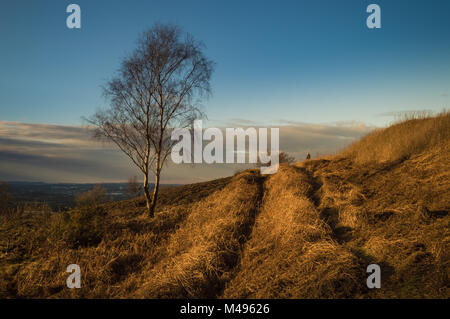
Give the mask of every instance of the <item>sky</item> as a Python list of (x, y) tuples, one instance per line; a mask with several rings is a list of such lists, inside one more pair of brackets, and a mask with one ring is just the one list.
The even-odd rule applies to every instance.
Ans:
[[(211, 81), (213, 95), (203, 103), (208, 119), (207, 126), (230, 127), (245, 125), (281, 127), (281, 146), (302, 158), (307, 151), (322, 153), (331, 152), (367, 133), (371, 128), (389, 125), (397, 114), (413, 110), (439, 111), (450, 106), (450, 2), (446, 0), (393, 0), (227, 1), (162, 1), (72, 0), (2, 1), (0, 13), (0, 180), (77, 181), (118, 181), (127, 178), (134, 170), (123, 156), (112, 147), (83, 141), (82, 117), (92, 115), (97, 108), (108, 106), (101, 94), (101, 86), (114, 76), (122, 59), (132, 52), (139, 34), (157, 22), (176, 24), (205, 44), (205, 54), (217, 64)], [(216, 177), (230, 172), (233, 168), (208, 167), (194, 174), (188, 169), (178, 167), (166, 173), (163, 180), (185, 182)], [(68, 29), (66, 25), (66, 6), (76, 2), (81, 8), (81, 29)], [(366, 7), (373, 2), (381, 7), (381, 29), (368, 29)], [(303, 141), (312, 132), (320, 132), (320, 138)], [(105, 155), (111, 164), (102, 165)], [(48, 127), (55, 129), (50, 135)]]

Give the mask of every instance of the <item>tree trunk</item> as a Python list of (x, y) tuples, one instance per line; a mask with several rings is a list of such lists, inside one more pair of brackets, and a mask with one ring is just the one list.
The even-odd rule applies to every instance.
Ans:
[(159, 189), (160, 177), (160, 172), (159, 169), (155, 175), (155, 183), (152, 196), (150, 210), (149, 208), (149, 213), (150, 217), (154, 217), (154, 213), (157, 201), (158, 193)]
[(144, 192), (146, 200), (146, 205), (148, 214), (151, 216), (153, 215), (151, 212), (151, 199), (149, 189), (148, 178), (148, 174), (145, 174), (144, 177)]

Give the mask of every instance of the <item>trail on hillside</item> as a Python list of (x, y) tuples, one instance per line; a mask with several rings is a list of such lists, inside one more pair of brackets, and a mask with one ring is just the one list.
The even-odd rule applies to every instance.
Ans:
[(145, 273), (144, 283), (137, 293), (137, 297), (152, 298), (215, 298), (221, 293), (226, 282), (233, 276), (234, 270), (239, 261), (242, 249), (253, 226), (259, 208), (262, 195), (262, 176), (249, 172), (245, 172), (233, 178), (225, 188), (212, 194), (192, 207), (190, 214), (168, 241), (166, 249), (166, 257), (154, 267)]
[[(186, 218), (168, 240), (163, 258), (149, 269), (143, 271), (140, 277), (144, 282), (137, 292), (133, 291), (131, 296), (150, 298), (347, 298), (371, 294), (366, 285), (366, 266), (376, 261), (383, 265), (387, 279), (392, 275), (393, 267), (385, 260), (381, 260), (371, 252), (377, 237), (361, 238), (361, 228), (366, 232), (369, 227), (376, 227), (391, 216), (385, 212), (367, 213), (364, 209), (367, 195), (360, 184), (351, 177), (343, 176), (340, 172), (353, 170), (351, 161), (337, 159), (333, 161), (317, 160), (292, 166), (282, 165), (276, 174), (262, 177), (256, 169), (237, 174), (226, 186), (195, 204)], [(363, 249), (365, 242), (369, 249)]]
[(343, 247), (334, 239), (332, 226), (322, 216), (319, 208), (314, 197), (320, 186), (305, 169), (298, 168), (291, 166), (282, 166), (276, 174), (267, 177), (264, 187), (265, 191), (260, 213), (257, 217), (251, 236), (244, 249), (242, 258), (237, 270), (236, 276), (229, 282), (222, 296), (226, 298), (339, 298), (352, 296), (360, 289), (361, 273), (357, 257), (347, 249)]
[[(308, 176), (313, 187), (313, 191), (311, 194), (311, 199), (315, 206), (320, 216), (329, 226), (332, 232), (332, 238), (340, 244), (344, 244), (351, 239), (354, 224), (350, 223), (342, 223), (343, 207), (351, 205), (353, 196), (361, 196), (361, 194), (354, 185), (347, 183), (342, 187), (344, 183), (336, 174), (326, 174), (322, 171), (317, 170), (315, 166), (311, 165), (301, 168)], [(339, 180), (341, 187), (336, 187), (336, 181)], [(323, 165), (329, 161), (322, 161)]]
[(151, 298), (329, 298), (350, 297), (361, 290), (362, 274), (358, 259), (350, 250), (340, 245), (333, 216), (326, 214), (332, 209), (322, 204), (323, 184), (313, 171), (302, 167), (282, 165), (276, 174), (262, 177), (257, 170), (246, 171), (235, 176), (226, 187), (210, 195), (193, 206), (188, 216), (168, 240), (165, 256), (158, 263), (143, 271), (140, 276), (145, 283), (132, 296)]

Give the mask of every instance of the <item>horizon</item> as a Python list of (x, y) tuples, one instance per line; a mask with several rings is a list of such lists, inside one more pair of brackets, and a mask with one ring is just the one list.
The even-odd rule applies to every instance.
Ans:
[[(69, 185), (73, 184), (80, 185), (97, 185), (116, 184), (126, 184), (129, 182), (128, 181), (108, 182), (88, 183), (79, 183), (73, 182), (75, 183), (69, 182), (53, 182), (33, 181), (26, 181), (14, 180), (11, 180), (7, 181), (1, 181), (10, 184), (14, 183), (39, 184), (47, 184), (56, 185), (60, 184)], [(186, 185), (184, 184), (159, 184), (162, 185)], [(154, 185), (154, 183), (149, 183), (149, 185)]]

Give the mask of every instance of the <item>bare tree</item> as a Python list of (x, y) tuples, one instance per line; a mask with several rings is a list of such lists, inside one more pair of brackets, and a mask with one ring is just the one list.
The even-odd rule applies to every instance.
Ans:
[(279, 162), (280, 164), (283, 163), (291, 164), (295, 162), (296, 161), (295, 157), (292, 156), (287, 153), (288, 152), (281, 151), (279, 154)]
[[(213, 63), (204, 56), (201, 44), (175, 26), (158, 24), (142, 34), (138, 41), (136, 50), (122, 62), (118, 76), (109, 82), (104, 89), (104, 94), (110, 103), (110, 108), (99, 111), (87, 121), (96, 127), (95, 134), (96, 138), (111, 140), (125, 153), (140, 170), (144, 176), (143, 188), (147, 204), (148, 214), (153, 217), (158, 195), (161, 171), (175, 141), (171, 141), (170, 132), (172, 128), (183, 128), (191, 127), (194, 119), (201, 117), (202, 113), (198, 107), (201, 97), (210, 93), (210, 79), (213, 69)], [(149, 172), (154, 174), (155, 180), (152, 197), (149, 188)]]
[[(286, 152), (284, 151), (280, 151), (279, 154), (279, 164), (291, 164), (295, 162), (296, 161), (295, 157), (294, 157), (290, 155)], [(270, 166), (270, 162), (266, 164), (261, 163), (258, 157), (258, 161), (255, 165), (255, 167), (268, 166)]]

